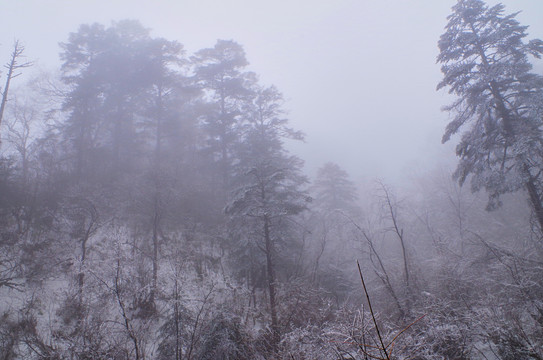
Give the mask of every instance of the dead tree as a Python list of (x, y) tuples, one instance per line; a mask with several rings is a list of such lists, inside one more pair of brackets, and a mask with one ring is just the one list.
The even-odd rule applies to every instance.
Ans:
[(392, 197), (388, 188), (382, 183), (380, 183), (381, 189), (383, 193), (383, 198), (384, 204), (388, 213), (389, 218), (392, 223), (392, 227), (391, 229), (397, 237), (401, 245), (403, 261), (404, 269), (405, 284), (407, 291), (409, 297), (410, 294), (410, 275), (407, 254), (403, 229), (401, 229), (398, 223), (398, 216), (396, 207), (394, 206)]
[(6, 104), (8, 100), (8, 93), (11, 81), (22, 73), (17, 70), (31, 66), (33, 62), (27, 62), (19, 63), (19, 60), (23, 57), (24, 47), (20, 44), (19, 40), (15, 40), (13, 47), (13, 52), (12, 52), (10, 61), (3, 66), (8, 70), (6, 80), (2, 93), (2, 99), (0, 105), (0, 125), (1, 125)]

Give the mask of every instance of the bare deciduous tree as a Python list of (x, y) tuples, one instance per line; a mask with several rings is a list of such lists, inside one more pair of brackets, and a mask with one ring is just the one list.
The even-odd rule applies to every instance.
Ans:
[(31, 66), (33, 62), (26, 62), (20, 63), (19, 60), (25, 56), (23, 54), (24, 50), (24, 46), (20, 44), (19, 40), (15, 40), (10, 60), (4, 67), (8, 70), (5, 83), (4, 88), (2, 92), (2, 97), (0, 105), (0, 125), (1, 125), (7, 101), (8, 101), (8, 95), (10, 84), (13, 79), (22, 74), (17, 70)]

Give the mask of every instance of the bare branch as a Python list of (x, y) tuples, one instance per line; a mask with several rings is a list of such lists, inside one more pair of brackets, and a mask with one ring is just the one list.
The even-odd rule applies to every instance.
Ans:
[(18, 39), (14, 43), (10, 61), (4, 66), (8, 71), (4, 88), (2, 92), (2, 97), (0, 105), (0, 126), (1, 124), (6, 104), (8, 100), (8, 93), (10, 85), (11, 80), (22, 74), (16, 71), (20, 69), (32, 66), (32, 62), (27, 62), (19, 63), (18, 60), (24, 57), (23, 53), (25, 48), (20, 43)]

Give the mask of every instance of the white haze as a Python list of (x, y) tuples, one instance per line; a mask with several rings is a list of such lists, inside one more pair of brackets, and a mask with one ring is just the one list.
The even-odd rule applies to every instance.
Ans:
[[(292, 125), (306, 133), (306, 144), (292, 145), (293, 151), (306, 161), (306, 167), (310, 173), (327, 161), (338, 162), (357, 181), (381, 178), (396, 183), (435, 165), (440, 161), (450, 162), (453, 157), (452, 145), (444, 146), (439, 142), (449, 116), (439, 110), (451, 100), (446, 93), (436, 92), (435, 88), (441, 77), (439, 67), (435, 62), (438, 40), (454, 0), (355, 0), (351, 1), (313, 0), (289, 1), (211, 0), (152, 1), (136, 0), (123, 1), (69, 0), (1, 0), (0, 5), (0, 61), (7, 62), (14, 38), (25, 43), (28, 59), (37, 61), (37, 68), (50, 71), (60, 66), (58, 43), (66, 41), (70, 32), (75, 32), (80, 24), (98, 22), (108, 26), (114, 20), (137, 19), (145, 26), (153, 29), (152, 35), (182, 42), (189, 54), (201, 48), (212, 47), (217, 39), (233, 39), (244, 46), (253, 71), (259, 74), (264, 83), (275, 84), (285, 96)], [(509, 0), (503, 2), (507, 12), (523, 11), (518, 17), (521, 24), (529, 25), (530, 38), (543, 38), (543, 2), (539, 0)]]

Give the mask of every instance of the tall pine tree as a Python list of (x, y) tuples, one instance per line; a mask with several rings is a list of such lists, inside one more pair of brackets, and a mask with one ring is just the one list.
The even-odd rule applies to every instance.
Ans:
[(241, 230), (240, 237), (244, 237), (248, 248), (258, 249), (262, 256), (250, 260), (265, 266), (270, 309), (272, 338), (270, 343), (275, 347), (279, 342), (280, 330), (277, 309), (278, 264), (291, 252), (292, 246), (296, 241), (294, 232), (290, 231), (292, 224), (288, 221), (304, 210), (310, 198), (303, 188), (307, 180), (301, 173), (302, 161), (296, 157), (289, 154), (283, 147), (283, 138), (302, 139), (301, 133), (294, 131), (288, 127), (288, 121), (284, 116), (281, 108), (282, 96), (274, 87), (256, 89), (254, 98), (245, 110), (244, 140), (239, 149), (239, 162), (237, 166), (237, 187), (232, 201), (227, 208), (227, 213), (240, 223)]
[(460, 159), (455, 175), (462, 185), (469, 175), (473, 192), (484, 188), (490, 195), (489, 210), (500, 205), (499, 195), (523, 189), (527, 190), (540, 227), (543, 231), (543, 191), (541, 171), (543, 164), (542, 112), (543, 78), (531, 72), (532, 66), (528, 59), (529, 55), (540, 57), (543, 52), (543, 42), (539, 40), (525, 41), (527, 26), (521, 26), (515, 18), (517, 14), (505, 15), (503, 5), (488, 6), (481, 0), (459, 0), (448, 19), (446, 30), (439, 40), (440, 53), (436, 60), (442, 64), (443, 79), (437, 89), (448, 87), (449, 92), (457, 96), (457, 100), (445, 109), (454, 114), (454, 118), (448, 125), (442, 141), (447, 142), (452, 135), (464, 129), (461, 140), (456, 151)]

